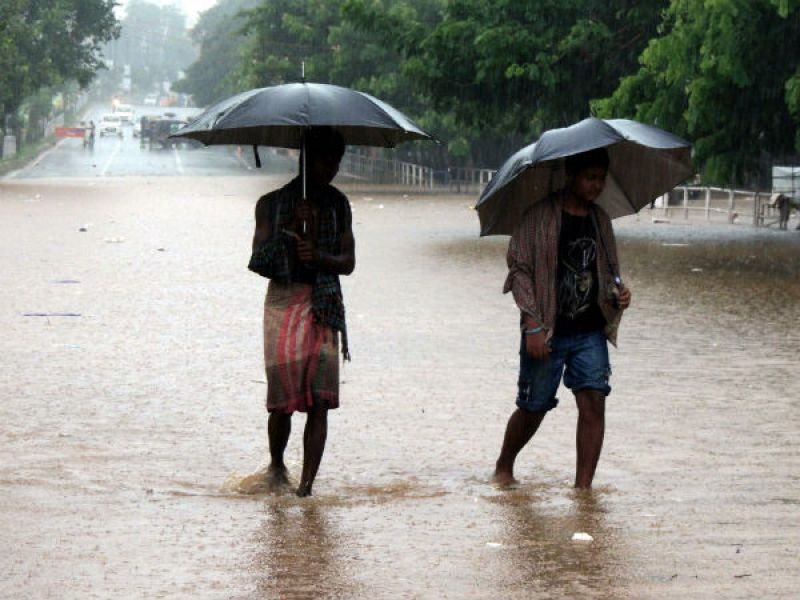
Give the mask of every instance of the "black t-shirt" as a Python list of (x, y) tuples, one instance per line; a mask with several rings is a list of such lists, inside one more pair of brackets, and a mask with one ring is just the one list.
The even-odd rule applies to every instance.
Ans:
[(562, 222), (559, 240), (557, 281), (558, 305), (555, 333), (559, 335), (572, 335), (596, 331), (605, 327), (605, 319), (598, 305), (597, 253), (598, 249), (596, 232), (591, 216), (576, 216), (562, 211)]

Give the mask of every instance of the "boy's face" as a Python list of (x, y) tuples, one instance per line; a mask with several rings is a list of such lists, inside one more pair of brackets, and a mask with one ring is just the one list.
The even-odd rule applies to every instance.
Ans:
[(581, 169), (575, 174), (572, 182), (571, 189), (575, 196), (584, 202), (591, 203), (595, 202), (604, 189), (606, 180), (607, 170), (599, 166), (594, 167), (588, 167)]

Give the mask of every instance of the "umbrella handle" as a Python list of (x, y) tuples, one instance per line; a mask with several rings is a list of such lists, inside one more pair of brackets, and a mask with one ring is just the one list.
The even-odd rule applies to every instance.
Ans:
[[(301, 152), (302, 156), (302, 164), (301, 168), (302, 172), (302, 200), (307, 201), (307, 191), (306, 168), (306, 133), (304, 130), (302, 141), (302, 148)], [(301, 232), (304, 237), (307, 235), (308, 227), (307, 221), (304, 218), (301, 222)], [(303, 64), (303, 71), (304, 69), (304, 62)]]

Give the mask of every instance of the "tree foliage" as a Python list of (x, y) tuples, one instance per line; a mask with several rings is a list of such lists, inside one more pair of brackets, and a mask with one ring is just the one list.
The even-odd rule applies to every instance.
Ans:
[(514, 149), (535, 139), (544, 130), (569, 124), (590, 115), (634, 118), (672, 130), (694, 142), (696, 163), (709, 181), (727, 182), (751, 179), (772, 160), (800, 148), (800, 0), (253, 0), (258, 3), (244, 15), (245, 27), (236, 39), (242, 51), (233, 91), (300, 80), (302, 61), (306, 64), (306, 79), (353, 87), (373, 94), (397, 106), (448, 144), (435, 148), (429, 145), (411, 150), (431, 162), (495, 167)]
[(722, 183), (752, 181), (765, 171), (764, 157), (786, 155), (792, 152), (800, 114), (800, 3), (794, 0), (673, 0), (664, 18), (660, 35), (653, 39), (641, 55), (638, 71), (624, 78), (615, 92), (606, 99), (594, 103), (598, 113), (605, 115), (626, 115), (673, 130), (693, 141), (696, 161), (702, 168), (705, 180)]
[(127, 5), (119, 38), (106, 48), (105, 55), (112, 61), (112, 70), (121, 71), (127, 65), (130, 69), (131, 84), (133, 92), (146, 93), (160, 89), (162, 83), (178, 80), (180, 72), (194, 62), (197, 55), (188, 35), (185, 15), (172, 5), (161, 6), (144, 0), (131, 0)]
[(0, 4), (0, 113), (13, 114), (25, 98), (44, 87), (58, 85), (66, 81), (74, 80), (86, 87), (102, 64), (100, 51), (103, 44), (117, 36), (120, 29), (113, 13), (114, 0), (3, 0)]
[(460, 0), (443, 3), (436, 22), (421, 22), (405, 18), (411, 3), (374, 0), (348, 0), (347, 8), (351, 16), (361, 27), (382, 32), (386, 39), (391, 39), (403, 57), (402, 72), (413, 84), (417, 94), (427, 99), (437, 112), (451, 114), (466, 135), (460, 136), (459, 146), (470, 145), (470, 155), (495, 164), (521, 143), (535, 139), (544, 129), (567, 124), (588, 116), (590, 99), (613, 91), (617, 79), (627, 73), (659, 22), (659, 11), (667, 5), (666, 0), (629, 1), (561, 0)]
[(243, 46), (249, 46), (251, 42), (243, 36), (242, 31), (245, 24), (245, 10), (253, 8), (258, 0), (231, 0), (218, 4), (203, 13), (190, 33), (190, 38), (199, 51), (198, 59), (187, 68), (185, 77), (173, 85), (173, 90), (193, 95), (195, 102), (201, 105), (208, 105), (241, 91), (244, 86), (242, 79), (244, 58)]

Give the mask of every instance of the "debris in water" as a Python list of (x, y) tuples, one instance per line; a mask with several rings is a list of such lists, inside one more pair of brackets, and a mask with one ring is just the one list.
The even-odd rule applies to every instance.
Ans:
[(487, 542), (486, 545), (486, 547), (493, 548), (499, 548), (503, 547), (503, 544), (494, 542)]
[(56, 284), (77, 284), (81, 282), (79, 280), (67, 279), (63, 279), (61, 280), (55, 280), (51, 281), (51, 283)]
[(691, 272), (703, 272), (703, 269), (701, 268), (693, 268), (692, 267)]
[(575, 532), (572, 537), (572, 541), (579, 542), (592, 542), (594, 538), (590, 534), (583, 532)]
[(80, 317), (82, 313), (58, 312), (53, 312), (49, 313), (41, 312), (30, 312), (26, 313), (23, 313), (23, 316), (28, 317)]

